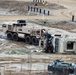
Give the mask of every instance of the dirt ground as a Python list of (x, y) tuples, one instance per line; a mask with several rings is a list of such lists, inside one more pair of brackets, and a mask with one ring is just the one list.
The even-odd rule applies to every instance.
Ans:
[[(29, 2), (17, 1), (11, 1), (4, 0), (0, 1), (0, 8), (3, 9), (7, 9), (9, 10), (7, 11), (12, 13), (13, 12), (20, 15), (28, 15), (29, 11), (28, 13), (28, 6), (30, 6), (38, 8), (47, 10), (47, 9), (51, 10), (50, 9), (56, 10), (60, 9), (64, 9), (66, 8), (62, 6), (54, 3), (48, 3), (44, 4), (40, 3)], [(29, 15), (32, 15), (30, 16), (35, 15), (37, 14), (34, 12), (31, 13), (31, 11)], [(36, 4), (37, 4), (37, 5), (36, 6)]]
[[(48, 73), (45, 72), (47, 72), (47, 68), (48, 64), (49, 64), (53, 61), (57, 59), (61, 59), (65, 61), (66, 62), (72, 63), (76, 63), (76, 55), (74, 54), (50, 54), (44, 53), (42, 48), (36, 46), (25, 44), (25, 42), (21, 41), (18, 42), (7, 40), (6, 35), (4, 35), (4, 34), (1, 30), (0, 33), (0, 65), (4, 67), (1, 69), (1, 72), (5, 73), (3, 74), (6, 75), (19, 75), (17, 74), (26, 75), (46, 75), (46, 74), (48, 75)], [(46, 21), (42, 20), (44, 21), (38, 20), (28, 20), (28, 22), (30, 22), (34, 24), (34, 23), (39, 25), (43, 26), (45, 22), (45, 26), (49, 25), (50, 27), (50, 20), (44, 20)], [(71, 25), (73, 24), (68, 22), (66, 21), (67, 22), (61, 21), (57, 21), (53, 23), (52, 21), (51, 24), (56, 25), (54, 24), (59, 25), (62, 23), (63, 23), (63, 27), (65, 25), (66, 27), (69, 26), (70, 23)], [(31, 71), (26, 71), (29, 70), (30, 70), (30, 66), (31, 68)], [(28, 73), (32, 72), (31, 73), (31, 74)], [(4, 69), (5, 67), (5, 71)]]
[[(61, 5), (62, 7), (65, 7), (66, 9), (58, 9), (58, 10), (52, 10), (52, 9), (49, 9), (51, 13), (51, 15), (50, 16), (43, 16), (43, 15), (40, 15), (41, 16), (37, 15), (37, 16), (34, 16), (35, 15), (35, 12), (34, 15), (28, 17), (28, 16), (22, 16), (20, 15), (20, 16), (12, 16), (10, 17), (10, 16), (4, 16), (2, 15), (2, 16), (0, 16), (0, 18), (1, 20), (7, 20), (8, 17), (8, 20), (26, 19), (27, 18), (27, 19), (32, 19), (33, 18), (33, 19), (41, 19), (42, 18), (42, 19), (52, 19), (52, 20), (71, 20), (72, 15), (75, 15), (76, 16), (76, 13), (75, 12), (76, 12), (76, 1), (75, 0), (68, 0), (66, 1), (66, 0), (47, 0), (47, 2), (50, 2), (50, 5), (48, 7), (52, 7), (51, 5), (52, 2), (54, 6), (53, 6), (53, 9), (55, 7), (55, 8), (58, 8), (58, 6), (57, 5)], [(18, 6), (19, 6), (19, 2), (18, 2), (18, 5), (16, 5), (16, 7), (14, 6), (13, 7), (15, 7), (15, 8), (12, 8), (11, 11), (22, 10), (22, 11), (19, 11), (19, 13), (22, 13), (22, 11), (25, 12), (26, 11), (26, 9), (24, 10), (24, 8), (26, 5), (24, 6), (25, 3), (24, 4), (21, 2), (22, 4), (20, 4), (21, 5), (23, 6), (19, 8)], [(0, 1), (1, 5), (0, 5), (1, 7), (4, 7), (4, 6), (2, 6), (2, 2), (4, 0)], [(16, 2), (14, 5), (17, 4)], [(9, 3), (9, 5), (12, 3)], [(8, 5), (7, 6), (5, 5), (8, 8)], [(46, 9), (45, 7), (47, 6), (44, 7)], [(56, 4), (58, 4), (56, 5)], [(15, 10), (15, 9), (17, 9)], [(26, 1), (26, 0), (25, 0)], [(7, 2), (6, 2), (7, 3)], [(12, 6), (11, 6), (12, 7)], [(76, 19), (76, 18), (75, 18)]]
[[(49, 64), (53, 61), (57, 59), (61, 59), (65, 61), (65, 62), (76, 63), (76, 55), (74, 54), (47, 54), (41, 51), (44, 49), (38, 47), (29, 45), (24, 43), (24, 42), (19, 41), (19, 42), (10, 41), (6, 39), (6, 37), (2, 39), (3, 33), (4, 32), (0, 31), (0, 66), (1, 64), (0, 68), (2, 66), (4, 66), (2, 70), (0, 71), (5, 71), (5, 73), (6, 75), (16, 75), (20, 74), (23, 75), (27, 72), (25, 71), (25, 73), (22, 73), (22, 71), (29, 69), (30, 69), (31, 66), (31, 70), (35, 70), (39, 71), (33, 74), (34, 75), (46, 75), (47, 68), (48, 64)], [(45, 5), (39, 4), (38, 8), (47, 9), (45, 10), (50, 10), (51, 14), (50, 16), (39, 15), (35, 13), (30, 13), (32, 14), (28, 15), (27, 8), (28, 4), (31, 5), (35, 5), (30, 2), (23, 2), (20, 0), (19, 1), (18, 3), (18, 0), (16, 0), (16, 2), (12, 0), (12, 1), (10, 0), (6, 2), (5, 1), (7, 0), (0, 0), (0, 11), (5, 11), (3, 12), (7, 11), (6, 13), (7, 15), (2, 15), (1, 13), (0, 18), (0, 23), (1, 21), (3, 22), (8, 21), (12, 21), (20, 19), (28, 19), (28, 22), (32, 22), (43, 26), (47, 26), (49, 27), (62, 29), (73, 32), (76, 32), (76, 1), (74, 0), (45, 0), (50, 3), (47, 4), (49, 5)], [(72, 15), (75, 15), (75, 21), (73, 22), (71, 21)], [(8, 16), (7, 12), (12, 13), (17, 15), (9, 15)], [(12, 69), (10, 68), (15, 68), (14, 71), (8, 69)], [(29, 70), (27, 75), (31, 75)], [(32, 53), (30, 55), (30, 51), (31, 49)], [(19, 70), (20, 72), (15, 72), (16, 70), (17, 71)], [(37, 20), (32, 20), (32, 19), (36, 19)], [(11, 72), (14, 72), (16, 73), (14, 73), (14, 74)], [(9, 72), (9, 73), (6, 72), (10, 71)], [(45, 72), (40, 72), (43, 71)], [(48, 20), (45, 20), (46, 19)], [(27, 65), (29, 66), (26, 66)]]
[(72, 32), (76, 32), (76, 31), (72, 31), (75, 29), (76, 29), (76, 23), (71, 21), (66, 21), (62, 20), (64, 21), (53, 20), (49, 19), (44, 20), (34, 19), (36, 20), (32, 20), (28, 21), (30, 20), (27, 21), (30, 22), (41, 25), (42, 26), (50, 27), (55, 28), (61, 29)]

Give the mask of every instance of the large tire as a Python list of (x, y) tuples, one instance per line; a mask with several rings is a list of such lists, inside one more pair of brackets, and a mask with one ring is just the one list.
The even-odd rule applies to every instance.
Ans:
[(13, 33), (9, 32), (7, 34), (7, 39), (12, 40), (12, 34)]
[(30, 44), (31, 44), (31, 37), (30, 36), (26, 36), (25, 39), (25, 43)]
[(34, 45), (38, 45), (39, 44), (39, 40), (35, 37), (33, 37), (32, 40), (32, 44)]
[(18, 41), (18, 34), (17, 33), (13, 33), (13, 39), (14, 41)]

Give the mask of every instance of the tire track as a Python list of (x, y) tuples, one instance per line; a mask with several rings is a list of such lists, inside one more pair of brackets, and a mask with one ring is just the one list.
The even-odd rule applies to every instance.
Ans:
[(72, 11), (67, 12), (69, 11), (65, 12), (67, 11), (62, 11), (61, 14), (62, 15), (66, 17), (71, 18), (73, 14), (74, 15), (76, 16), (75, 11), (75, 10)]
[(62, 15), (66, 17), (71, 18), (69, 12), (68, 14), (63, 11), (64, 12), (61, 12)]

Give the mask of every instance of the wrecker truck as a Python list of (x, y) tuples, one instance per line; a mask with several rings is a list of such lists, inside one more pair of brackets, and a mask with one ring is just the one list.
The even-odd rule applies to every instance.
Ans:
[(18, 41), (20, 39), (18, 38), (23, 38), (25, 41), (25, 43), (35, 45), (39, 45), (42, 44), (40, 45), (44, 44), (44, 48), (45, 52), (53, 52), (52, 38), (52, 36), (51, 35), (47, 33), (47, 29), (42, 27), (36, 26), (31, 25), (26, 23), (26, 20), (18, 20), (14, 23), (4, 24), (2, 26), (3, 30), (7, 35), (7, 39), (15, 41)]

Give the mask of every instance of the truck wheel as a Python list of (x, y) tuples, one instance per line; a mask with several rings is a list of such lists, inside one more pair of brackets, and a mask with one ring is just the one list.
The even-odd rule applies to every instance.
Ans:
[(13, 39), (14, 41), (18, 41), (18, 34), (16, 33), (13, 34)]
[(30, 44), (31, 42), (31, 37), (30, 36), (26, 36), (25, 39), (25, 43)]
[(7, 34), (7, 39), (12, 40), (12, 34), (13, 33), (9, 32)]
[(32, 44), (34, 45), (38, 45), (39, 44), (39, 40), (35, 37), (33, 37), (32, 40)]

